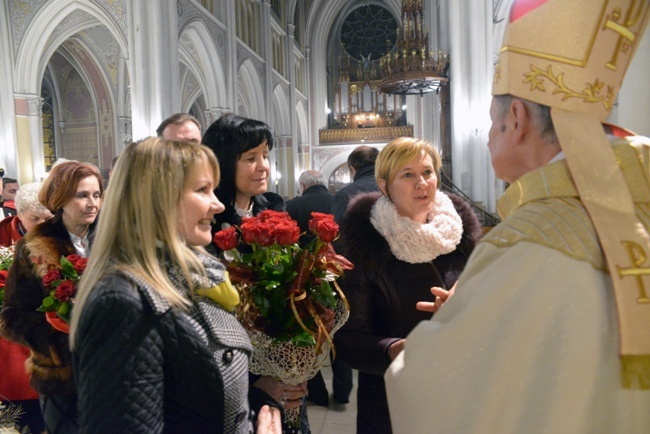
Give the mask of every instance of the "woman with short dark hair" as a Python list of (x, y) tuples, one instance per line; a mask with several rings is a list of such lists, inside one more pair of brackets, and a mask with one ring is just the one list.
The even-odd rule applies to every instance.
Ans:
[(213, 226), (215, 232), (227, 227), (241, 224), (242, 217), (253, 216), (266, 209), (285, 211), (285, 205), (282, 197), (275, 193), (267, 191), (270, 175), (270, 167), (268, 156), (273, 147), (273, 136), (268, 125), (260, 121), (226, 113), (210, 126), (203, 137), (202, 142), (213, 150), (219, 161), (222, 174), (220, 183), (215, 192), (220, 201), (225, 205), (226, 210), (216, 217), (216, 222)]

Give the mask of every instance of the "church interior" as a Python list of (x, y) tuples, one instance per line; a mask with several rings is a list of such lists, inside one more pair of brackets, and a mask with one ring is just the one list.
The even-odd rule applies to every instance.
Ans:
[[(161, 121), (173, 113), (186, 112), (198, 118), (204, 130), (223, 113), (231, 112), (266, 122), (274, 132), (276, 145), (271, 152), (271, 188), (288, 199), (298, 195), (298, 176), (307, 168), (323, 172), (333, 192), (351, 181), (346, 156), (361, 143), (379, 148), (398, 136), (421, 137), (433, 143), (443, 158), (443, 185), (473, 201), (488, 226), (505, 184), (494, 176), (486, 143), (490, 122), (488, 113), (494, 65), (512, 0), (164, 0), (6, 0), (0, 7), (0, 167), (22, 183), (42, 179), (58, 157), (94, 163), (106, 177), (113, 158), (129, 143), (154, 134)], [(647, 84), (647, 70), (650, 65), (650, 35), (645, 33), (609, 120), (643, 135), (650, 135), (650, 88)]]

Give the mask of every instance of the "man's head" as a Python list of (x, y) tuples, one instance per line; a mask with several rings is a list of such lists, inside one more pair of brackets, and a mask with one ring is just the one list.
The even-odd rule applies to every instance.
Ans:
[(376, 160), (379, 153), (378, 149), (368, 146), (363, 145), (354, 149), (350, 154), (347, 161), (349, 167), (353, 178), (358, 170), (365, 166), (370, 165), (374, 166)]
[[(568, 147), (583, 153), (594, 147), (592, 143), (584, 143), (582, 131), (589, 123), (587, 119), (604, 121), (613, 105), (625, 72), (647, 23), (649, 3), (623, 0), (546, 0), (542, 2), (514, 0), (494, 73), (492, 93), (495, 97), (490, 114), (493, 122), (490, 132), (489, 145), (495, 172), (499, 178), (512, 182), (528, 171), (547, 163), (562, 148), (566, 155)], [(573, 125), (571, 129), (559, 130), (553, 126), (557, 122)], [(618, 22), (622, 13), (628, 14), (624, 26)], [(581, 113), (577, 117), (570, 113)], [(540, 146), (521, 146), (525, 144)]]
[(41, 182), (34, 182), (23, 185), (18, 192), (15, 199), (15, 203), (18, 217), (24, 229), (27, 232), (37, 225), (53, 216), (51, 212), (42, 204), (39, 202), (38, 197), (41, 186)]
[(191, 115), (186, 113), (176, 113), (163, 121), (156, 131), (158, 136), (166, 140), (189, 142), (200, 144), (201, 142), (201, 126), (198, 120)]
[(300, 194), (303, 194), (306, 189), (312, 186), (317, 185), (322, 185), (327, 187), (327, 181), (325, 177), (320, 172), (313, 170), (309, 170), (302, 173), (299, 178), (299, 186)]
[(116, 156), (112, 159), (110, 168), (108, 174), (109, 179), (110, 179), (117, 163), (119, 156), (120, 155)]
[(10, 178), (3, 178), (1, 182), (3, 186), (1, 193), (4, 200), (15, 200), (16, 193), (17, 193), (20, 187), (16, 179)]
[(496, 176), (505, 181), (511, 183), (517, 180), (520, 176), (545, 164), (561, 151), (551, 120), (549, 107), (508, 95), (493, 96), (490, 114), (492, 125), (489, 131), (489, 137), (488, 146)]

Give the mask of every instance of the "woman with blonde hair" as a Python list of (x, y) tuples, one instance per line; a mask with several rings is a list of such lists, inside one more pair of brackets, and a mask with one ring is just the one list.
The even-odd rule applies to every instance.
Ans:
[(344, 255), (356, 266), (341, 280), (341, 286), (350, 304), (350, 319), (335, 336), (335, 345), (338, 358), (358, 370), (357, 433), (391, 433), (391, 427), (383, 375), (390, 363), (403, 348), (406, 336), (422, 320), (431, 318), (431, 311), (416, 308), (417, 302), (434, 302), (431, 287), (451, 288), (457, 280), (482, 232), (478, 219), (468, 204), (458, 197), (438, 190), (439, 173), (442, 159), (428, 142), (414, 138), (400, 138), (392, 141), (382, 149), (376, 161), (375, 176), (381, 192), (359, 195), (352, 200), (341, 222), (341, 243), (344, 247)]
[[(248, 359), (252, 348), (246, 333), (232, 313), (240, 298), (229, 281), (223, 265), (202, 248), (211, 242), (211, 220), (225, 208), (213, 193), (219, 179), (219, 165), (213, 153), (203, 145), (151, 138), (129, 145), (121, 155), (111, 179), (91, 257), (80, 284), (71, 324), (71, 345), (79, 396), (79, 421), (82, 432), (212, 432), (247, 433), (253, 429), (248, 400)], [(279, 426), (280, 413), (265, 406), (258, 421), (262, 433)]]

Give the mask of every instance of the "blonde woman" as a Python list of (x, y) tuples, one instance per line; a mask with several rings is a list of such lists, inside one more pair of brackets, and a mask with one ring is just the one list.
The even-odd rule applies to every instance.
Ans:
[(392, 141), (382, 149), (376, 161), (375, 176), (381, 192), (361, 195), (352, 200), (341, 222), (341, 243), (346, 257), (356, 266), (347, 273), (340, 284), (350, 304), (350, 319), (335, 336), (336, 353), (341, 360), (358, 370), (357, 433), (391, 433), (391, 427), (383, 375), (390, 363), (403, 348), (406, 335), (421, 321), (431, 318), (432, 312), (419, 310), (416, 306), (419, 302), (433, 302), (435, 298), (431, 291), (432, 286), (448, 290), (454, 285), (482, 232), (478, 219), (468, 204), (458, 197), (438, 190), (441, 159), (429, 142), (414, 138), (400, 138)]
[[(248, 401), (248, 359), (252, 348), (247, 335), (232, 313), (239, 300), (221, 264), (202, 249), (211, 241), (211, 220), (225, 208), (213, 194), (220, 175), (216, 157), (207, 147), (195, 144), (150, 138), (130, 145), (121, 155), (112, 177), (89, 264), (81, 282), (72, 318), (71, 345), (79, 396), (79, 421), (82, 432), (148, 432), (152, 433), (201, 432), (247, 433), (253, 431)], [(265, 423), (257, 432), (271, 432), (279, 428), (280, 412), (265, 406), (257, 423)]]

